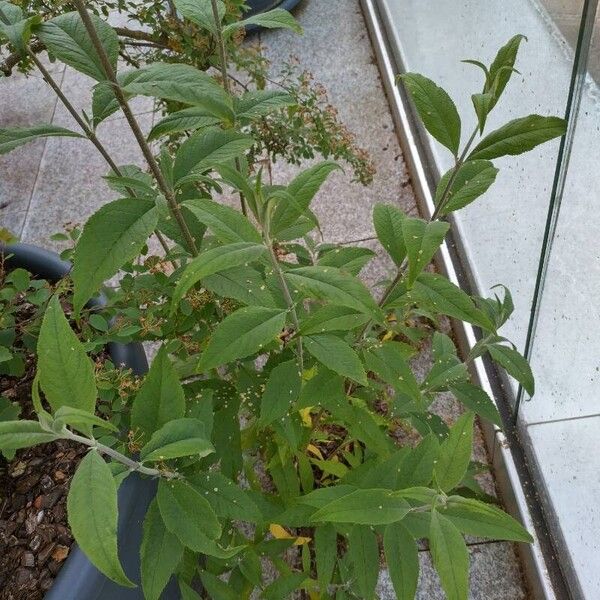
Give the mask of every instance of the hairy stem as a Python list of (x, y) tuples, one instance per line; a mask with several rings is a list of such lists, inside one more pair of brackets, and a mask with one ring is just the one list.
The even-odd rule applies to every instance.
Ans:
[(298, 358), (301, 372), (304, 370), (303, 351), (302, 342), (301, 338), (298, 334), (300, 327), (299, 321), (295, 305), (278, 259), (273, 249), (273, 245), (270, 239), (265, 235), (265, 245), (267, 246), (272, 264), (276, 274), (286, 303), (289, 309), (295, 329), (295, 334), (298, 335), (296, 342)]
[(137, 461), (133, 460), (121, 453), (101, 443), (94, 439), (85, 437), (74, 433), (68, 429), (64, 428), (60, 435), (62, 438), (71, 440), (82, 444), (96, 450), (100, 453), (107, 456), (124, 465), (132, 471), (136, 471), (142, 474), (154, 477), (161, 477), (167, 479), (179, 479), (183, 477), (180, 474), (175, 472), (150, 468)]
[(166, 181), (138, 123), (133, 114), (127, 100), (116, 79), (116, 75), (83, 1), (84, 0), (74, 0), (75, 5), (81, 17), (95, 50), (99, 57), (106, 76), (111, 85), (116, 98), (134, 135), (148, 165), (161, 191), (165, 196), (170, 211), (181, 231), (189, 251), (193, 256), (197, 256), (198, 252), (195, 241), (184, 219), (174, 193)]

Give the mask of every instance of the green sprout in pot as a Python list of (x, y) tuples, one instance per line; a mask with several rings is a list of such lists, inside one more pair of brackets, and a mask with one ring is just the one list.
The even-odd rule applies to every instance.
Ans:
[[(429, 133), (452, 153), (455, 164), (438, 183), (435, 212), (429, 220), (407, 216), (396, 205), (378, 204), (372, 214), (376, 235), (395, 266), (387, 288), (376, 298), (358, 276), (375, 254), (365, 248), (318, 243), (311, 234), (320, 227), (310, 203), (338, 164), (326, 160), (303, 170), (285, 185), (273, 185), (252, 160), (256, 120), (297, 102), (281, 89), (237, 93), (231, 84), (225, 52), (219, 51), (219, 80), (189, 64), (152, 63), (132, 70), (118, 69), (119, 40), (115, 30), (74, 0), (75, 11), (28, 25), (4, 1), (0, 7), (33, 62), (27, 44), (38, 38), (55, 58), (96, 79), (90, 120), (81, 119), (77, 133), (50, 125), (0, 131), (0, 151), (6, 152), (40, 135), (86, 136), (108, 160), (108, 183), (122, 195), (101, 207), (84, 225), (71, 255), (72, 314), (68, 320), (56, 294), (48, 302), (37, 345), (37, 372), (32, 392), (34, 417), (0, 422), (0, 449), (9, 452), (63, 438), (88, 448), (72, 480), (68, 501), (69, 525), (78, 544), (101, 573), (124, 586), (140, 585), (146, 599), (157, 600), (173, 575), (184, 598), (196, 598), (195, 581), (201, 580), (207, 599), (268, 598), (373, 599), (383, 555), (398, 599), (414, 598), (419, 572), (417, 541), (426, 539), (443, 588), (450, 600), (467, 600), (469, 569), (466, 535), (528, 543), (533, 537), (474, 484), (478, 465), (471, 460), (476, 417), (503, 426), (492, 399), (470, 379), (469, 363), (485, 353), (533, 395), (534, 381), (529, 365), (500, 331), (513, 309), (509, 291), (486, 299), (469, 295), (440, 274), (427, 268), (451, 228), (445, 217), (481, 197), (492, 184), (498, 171), (491, 160), (522, 153), (565, 133), (562, 119), (529, 114), (487, 134), (486, 120), (510, 81), (522, 35), (509, 40), (489, 67), (479, 63), (485, 78), (482, 92), (474, 94), (474, 131), (461, 146), (461, 118), (447, 93), (426, 77), (410, 73), (400, 77)], [(160, 348), (147, 375), (113, 425), (111, 413), (98, 415), (98, 383), (87, 350), (72, 327), (105, 281), (118, 274), (122, 285), (110, 294), (101, 338), (159, 342)], [(125, 575), (117, 551), (117, 487), (133, 473), (158, 481), (158, 491), (145, 517), (140, 582)], [(150, 146), (128, 104), (139, 95), (180, 103), (185, 117), (204, 120), (178, 147), (170, 146), (164, 120), (149, 135), (161, 148)], [(95, 136), (95, 124), (118, 109), (124, 113), (147, 163), (146, 169), (116, 164)], [(219, 47), (244, 24), (227, 21), (220, 2), (174, 2), (186, 17), (210, 30)], [(446, 326), (448, 318), (477, 326), (483, 336), (468, 356), (461, 356)], [(449, 391), (465, 410), (450, 424), (434, 413), (434, 400)], [(413, 361), (425, 347), (433, 357), (425, 377), (417, 376)], [(295, 30), (293, 18), (276, 10), (271, 23)], [(239, 210), (219, 201), (225, 189), (239, 196)], [(161, 257), (147, 256), (150, 237), (160, 240)]]

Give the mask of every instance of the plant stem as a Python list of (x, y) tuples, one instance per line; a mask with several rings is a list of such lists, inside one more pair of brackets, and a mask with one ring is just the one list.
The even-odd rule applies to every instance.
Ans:
[[(295, 334), (298, 334), (300, 327), (299, 321), (295, 305), (283, 273), (281, 266), (273, 249), (273, 245), (269, 237), (265, 235), (265, 245), (267, 246), (272, 264), (278, 279), (286, 303), (289, 309), (295, 329)], [(301, 373), (304, 369), (302, 341), (299, 335), (296, 341), (297, 345), (297, 350), (300, 368)]]
[[(61, 88), (34, 53), (28, 45), (25, 49), (45, 80), (77, 123), (89, 140), (93, 144), (112, 170), (118, 176), (122, 176), (122, 173), (104, 146), (100, 141), (94, 132), (79, 114), (63, 92)], [(161, 232), (155, 229), (154, 233), (166, 254), (169, 252), (169, 248)], [(133, 197), (137, 197), (135, 191), (126, 186), (127, 192)], [(173, 268), (178, 266), (171, 261)]]
[(148, 165), (161, 191), (165, 197), (171, 213), (178, 225), (186, 242), (189, 251), (193, 256), (197, 256), (198, 252), (195, 241), (184, 219), (174, 193), (166, 181), (138, 123), (133, 114), (126, 98), (117, 81), (115, 73), (92, 21), (83, 0), (73, 0), (77, 10), (81, 17), (95, 50), (99, 57), (106, 76), (111, 85), (116, 98), (134, 135)]
[(142, 463), (133, 460), (112, 448), (98, 442), (97, 440), (78, 435), (69, 430), (64, 428), (60, 435), (62, 438), (71, 440), (82, 444), (96, 450), (100, 453), (108, 456), (126, 466), (132, 471), (136, 471), (142, 474), (154, 477), (161, 477), (167, 479), (179, 479), (183, 477), (178, 473), (146, 467)]

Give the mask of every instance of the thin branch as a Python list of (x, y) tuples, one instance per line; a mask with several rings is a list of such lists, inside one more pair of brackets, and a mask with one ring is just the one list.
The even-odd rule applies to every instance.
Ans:
[(171, 213), (179, 226), (191, 254), (195, 257), (198, 253), (195, 241), (184, 219), (174, 193), (168, 184), (143, 134), (137, 121), (132, 112), (127, 100), (116, 79), (116, 75), (83, 1), (75, 0), (74, 3), (81, 17), (93, 45), (100, 59), (104, 71), (107, 78), (112, 85), (112, 89), (119, 104), (153, 175), (161, 191), (165, 197)]

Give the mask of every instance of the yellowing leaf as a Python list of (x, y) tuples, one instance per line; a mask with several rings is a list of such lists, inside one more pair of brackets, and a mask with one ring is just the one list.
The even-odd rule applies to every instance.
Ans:
[(303, 536), (296, 537), (290, 534), (285, 528), (280, 525), (273, 523), (269, 525), (269, 530), (273, 537), (277, 539), (294, 539), (294, 545), (298, 546), (306, 544), (311, 541), (311, 537), (301, 537)]
[(321, 460), (325, 460), (319, 448), (312, 444), (308, 444), (307, 449), (307, 451), (314, 455)]

